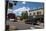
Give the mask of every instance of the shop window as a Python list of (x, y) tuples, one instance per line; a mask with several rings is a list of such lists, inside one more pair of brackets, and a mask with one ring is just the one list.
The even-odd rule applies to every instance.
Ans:
[(31, 16), (31, 13), (30, 14)]
[(41, 12), (37, 12), (37, 15), (41, 15)]
[(35, 15), (35, 13), (32, 14)]

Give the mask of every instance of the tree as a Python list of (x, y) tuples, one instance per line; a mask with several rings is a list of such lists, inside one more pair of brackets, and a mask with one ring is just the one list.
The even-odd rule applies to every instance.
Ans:
[(24, 12), (22, 12), (21, 16), (22, 14), (21, 19), (27, 19), (28, 17), (28, 12), (26, 11)]

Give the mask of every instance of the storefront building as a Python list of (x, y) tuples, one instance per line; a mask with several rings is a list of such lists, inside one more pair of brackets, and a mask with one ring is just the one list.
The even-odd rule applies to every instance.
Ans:
[(44, 9), (42, 8), (38, 8), (40, 9), (30, 10), (29, 9), (28, 15), (28, 19), (31, 20), (35, 20), (35, 21), (39, 20), (40, 22), (44, 22)]

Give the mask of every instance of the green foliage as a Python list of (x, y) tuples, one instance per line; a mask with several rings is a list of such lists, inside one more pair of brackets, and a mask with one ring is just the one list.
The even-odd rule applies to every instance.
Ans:
[(26, 11), (24, 12), (22, 12), (21, 16), (22, 14), (21, 19), (27, 19), (28, 17), (28, 12)]

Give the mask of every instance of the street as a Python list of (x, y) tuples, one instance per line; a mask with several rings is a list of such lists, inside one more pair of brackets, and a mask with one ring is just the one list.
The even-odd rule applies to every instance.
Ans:
[(43, 26), (41, 22), (40, 26), (34, 25), (34, 26), (33, 28), (31, 24), (24, 24), (26, 23), (21, 21), (15, 22), (7, 21), (7, 25), (12, 26), (16, 26), (16, 29), (19, 30), (26, 30), (31, 29), (29, 30), (34, 29), (43, 29)]

